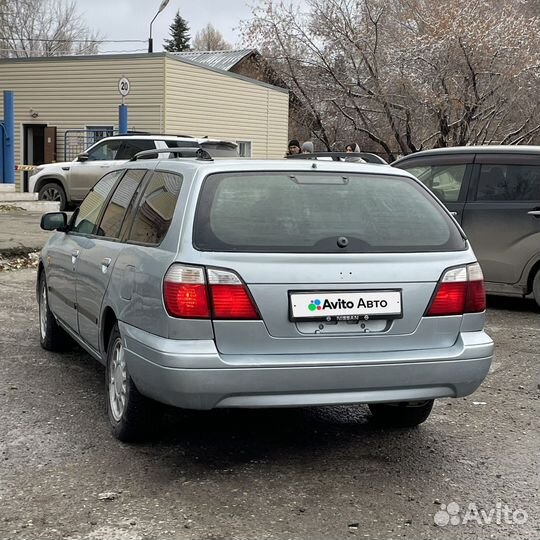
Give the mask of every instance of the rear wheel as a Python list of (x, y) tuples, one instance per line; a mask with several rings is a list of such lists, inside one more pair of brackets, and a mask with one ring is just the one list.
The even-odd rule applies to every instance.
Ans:
[(49, 307), (48, 300), (48, 293), (46, 279), (44, 271), (42, 271), (39, 283), (39, 295), (38, 299), (39, 315), (40, 339), (40, 344), (44, 349), (52, 351), (60, 351), (65, 349), (67, 344), (70, 342), (70, 338), (58, 324)]
[(383, 425), (391, 427), (414, 427), (424, 422), (429, 416), (433, 407), (434, 400), (425, 400), (427, 401), (415, 402), (369, 404), (369, 408), (376, 421)]
[(538, 306), (540, 307), (540, 268), (536, 273), (535, 277), (533, 281), (533, 292), (534, 298)]
[(124, 442), (132, 442), (141, 440), (148, 434), (154, 403), (139, 392), (129, 374), (126, 361), (124, 345), (117, 324), (114, 324), (110, 337), (107, 352), (106, 386), (107, 398), (107, 410), (113, 433), (116, 438)]
[(40, 188), (38, 198), (40, 200), (58, 202), (60, 203), (60, 210), (62, 211), (66, 209), (67, 203), (67, 199), (66, 194), (62, 186), (54, 182), (49, 182), (44, 185)]

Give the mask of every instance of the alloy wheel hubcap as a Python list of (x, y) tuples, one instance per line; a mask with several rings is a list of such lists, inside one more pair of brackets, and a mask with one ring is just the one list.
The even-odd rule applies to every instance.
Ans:
[(44, 191), (42, 196), (43, 200), (52, 201), (61, 201), (61, 198), (60, 193), (57, 189), (51, 188), (48, 189)]
[(124, 349), (120, 338), (117, 338), (113, 347), (112, 357), (109, 370), (109, 380), (108, 389), (110, 406), (113, 417), (116, 421), (120, 421), (125, 411), (127, 396), (127, 373), (124, 355)]

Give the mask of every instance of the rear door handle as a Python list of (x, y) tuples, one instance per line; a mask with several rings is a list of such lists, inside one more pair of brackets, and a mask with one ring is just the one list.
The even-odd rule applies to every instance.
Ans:
[(75, 265), (80, 252), (79, 250), (76, 250), (72, 252), (71, 257), (72, 265)]
[(538, 210), (528, 211), (528, 215), (532, 215), (531, 216), (540, 218), (540, 210)]
[(112, 259), (108, 257), (107, 257), (102, 260), (102, 272), (105, 273), (106, 273), (108, 268), (110, 265), (112, 261)]

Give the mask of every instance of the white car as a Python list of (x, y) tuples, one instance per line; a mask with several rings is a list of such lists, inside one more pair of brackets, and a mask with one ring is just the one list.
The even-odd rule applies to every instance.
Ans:
[(196, 138), (184, 136), (150, 135), (123, 135), (103, 138), (77, 157), (74, 161), (47, 164), (37, 167), (29, 180), (29, 191), (39, 193), (39, 200), (58, 201), (62, 210), (72, 203), (79, 204), (95, 184), (104, 174), (128, 161), (139, 152), (149, 150), (171, 148), (202, 148), (213, 157), (222, 157), (235, 158), (239, 156), (236, 143), (206, 138)]

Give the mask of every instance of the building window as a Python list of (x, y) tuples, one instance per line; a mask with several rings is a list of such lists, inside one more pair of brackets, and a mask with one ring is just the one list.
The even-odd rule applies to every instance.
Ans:
[(251, 142), (249, 141), (237, 141), (239, 155), (242, 157), (248, 157), (248, 158), (252, 156), (252, 149)]
[(112, 136), (114, 132), (114, 126), (87, 126), (87, 144), (91, 145), (106, 137)]

